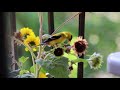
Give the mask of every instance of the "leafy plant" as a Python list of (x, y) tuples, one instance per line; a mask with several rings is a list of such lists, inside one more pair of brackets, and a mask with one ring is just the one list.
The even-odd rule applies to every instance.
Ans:
[[(16, 75), (16, 78), (55, 78), (69, 78), (69, 76), (70, 72), (74, 69), (72, 65), (81, 62), (87, 63), (90, 65), (91, 69), (96, 69), (100, 68), (103, 61), (102, 60), (102, 55), (95, 53), (92, 55), (90, 55), (88, 59), (84, 59), (80, 58), (85, 53), (88, 46), (88, 44), (87, 40), (82, 38), (82, 36), (78, 37), (78, 38), (74, 43), (73, 45), (70, 45), (69, 41), (72, 39), (72, 34), (71, 34), (68, 32), (62, 32), (57, 34), (53, 34), (58, 30), (66, 23), (72, 19), (74, 17), (80, 14), (81, 13), (77, 13), (69, 19), (65, 21), (62, 25), (58, 27), (52, 35), (46, 34), (43, 35), (42, 32), (42, 14), (39, 14), (39, 19), (40, 25), (39, 36), (36, 36), (32, 29), (28, 27), (21, 28), (19, 31), (20, 32), (16, 32), (14, 37), (11, 38), (14, 39), (14, 40), (16, 44), (25, 46), (25, 51), (27, 52), (29, 51), (31, 55), (32, 59), (32, 65), (29, 70), (24, 70), (26, 69), (22, 68), (24, 64), (28, 59), (29, 61), (29, 57), (25, 57), (23, 56), (17, 60), (19, 61), (17, 62), (20, 70), (19, 69), (19, 74)], [(64, 56), (65, 53), (69, 55), (70, 54), (71, 54), (77, 58), (71, 60), (70, 58)]]

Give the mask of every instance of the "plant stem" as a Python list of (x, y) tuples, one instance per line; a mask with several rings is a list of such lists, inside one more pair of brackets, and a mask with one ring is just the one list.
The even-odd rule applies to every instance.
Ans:
[(49, 53), (45, 56), (44, 60), (48, 57), (51, 53)]
[[(34, 69), (34, 74), (36, 78), (36, 69), (35, 65), (38, 65), (34, 63), (36, 62), (35, 61), (37, 58), (33, 52), (32, 48), (28, 45), (29, 46), (27, 46), (30, 52), (32, 57), (32, 61)], [(35, 60), (34, 61), (34, 59), (35, 59)]]
[[(43, 14), (43, 13), (38, 12), (39, 21), (40, 25), (39, 34), (40, 40), (40, 44), (42, 43), (42, 33), (43, 29), (42, 31), (43, 21), (43, 16), (42, 18)], [(38, 60), (41, 56), (42, 51), (41, 53), (42, 50), (42, 46), (40, 45), (39, 49), (38, 58), (37, 56)]]
[(39, 73), (41, 69), (40, 65), (38, 68), (40, 68), (38, 70), (37, 77), (39, 77)]
[(34, 68), (34, 74), (35, 76), (36, 70), (34, 66), (35, 66), (35, 63), (32, 53), (31, 53), (33, 66)]
[(32, 55), (35, 59), (36, 61), (37, 58), (33, 52), (32, 48), (28, 45), (27, 47), (31, 53)]
[[(42, 31), (43, 21), (43, 13), (38, 12), (39, 21), (40, 25), (39, 34), (40, 40), (40, 44), (42, 43), (42, 33), (43, 29)], [(39, 68), (41, 68), (41, 66), (37, 64), (36, 65), (36, 79), (38, 77), (40, 70)], [(39, 52), (37, 58), (38, 60), (41, 56), (42, 52), (42, 46), (40, 45), (39, 50)]]
[(89, 60), (85, 59), (79, 58), (78, 59), (71, 61), (75, 63), (83, 62), (87, 62)]
[(58, 27), (52, 34), (53, 35), (54, 34), (62, 27), (68, 22), (78, 15), (82, 13), (83, 12), (80, 12), (76, 14), (69, 18)]

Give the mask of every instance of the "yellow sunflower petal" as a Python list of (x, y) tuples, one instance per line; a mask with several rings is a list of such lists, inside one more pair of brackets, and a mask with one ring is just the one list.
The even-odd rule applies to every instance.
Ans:
[(45, 74), (41, 72), (40, 71), (39, 78), (47, 78), (46, 74)]
[(20, 31), (22, 37), (25, 37), (23, 36), (27, 37), (29, 35), (35, 35), (33, 31), (31, 31), (33, 30), (27, 27), (28, 28), (23, 27), (25, 28), (21, 28)]
[(40, 41), (39, 37), (31, 36), (26, 36), (28, 37), (24, 40), (24, 44), (27, 45), (25, 46), (30, 45), (33, 50), (33, 51), (37, 51), (37, 47), (40, 43)]
[(36, 45), (39, 45), (40, 44), (40, 40), (39, 37), (36, 37), (35, 42)]

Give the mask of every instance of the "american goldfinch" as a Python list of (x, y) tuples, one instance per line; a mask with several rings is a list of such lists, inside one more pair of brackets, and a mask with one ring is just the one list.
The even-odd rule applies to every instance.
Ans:
[(72, 39), (72, 34), (68, 32), (61, 32), (53, 35), (49, 38), (42, 43), (44, 43), (51, 46), (61, 43), (67, 40), (68, 40), (69, 43)]

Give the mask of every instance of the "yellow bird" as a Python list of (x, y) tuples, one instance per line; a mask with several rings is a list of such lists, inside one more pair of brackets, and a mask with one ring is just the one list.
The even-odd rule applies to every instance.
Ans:
[(44, 43), (48, 45), (52, 45), (51, 46), (64, 42), (66, 40), (68, 40), (69, 43), (72, 39), (72, 34), (68, 32), (61, 32), (53, 35), (51, 35), (53, 36), (49, 38), (42, 43)]

